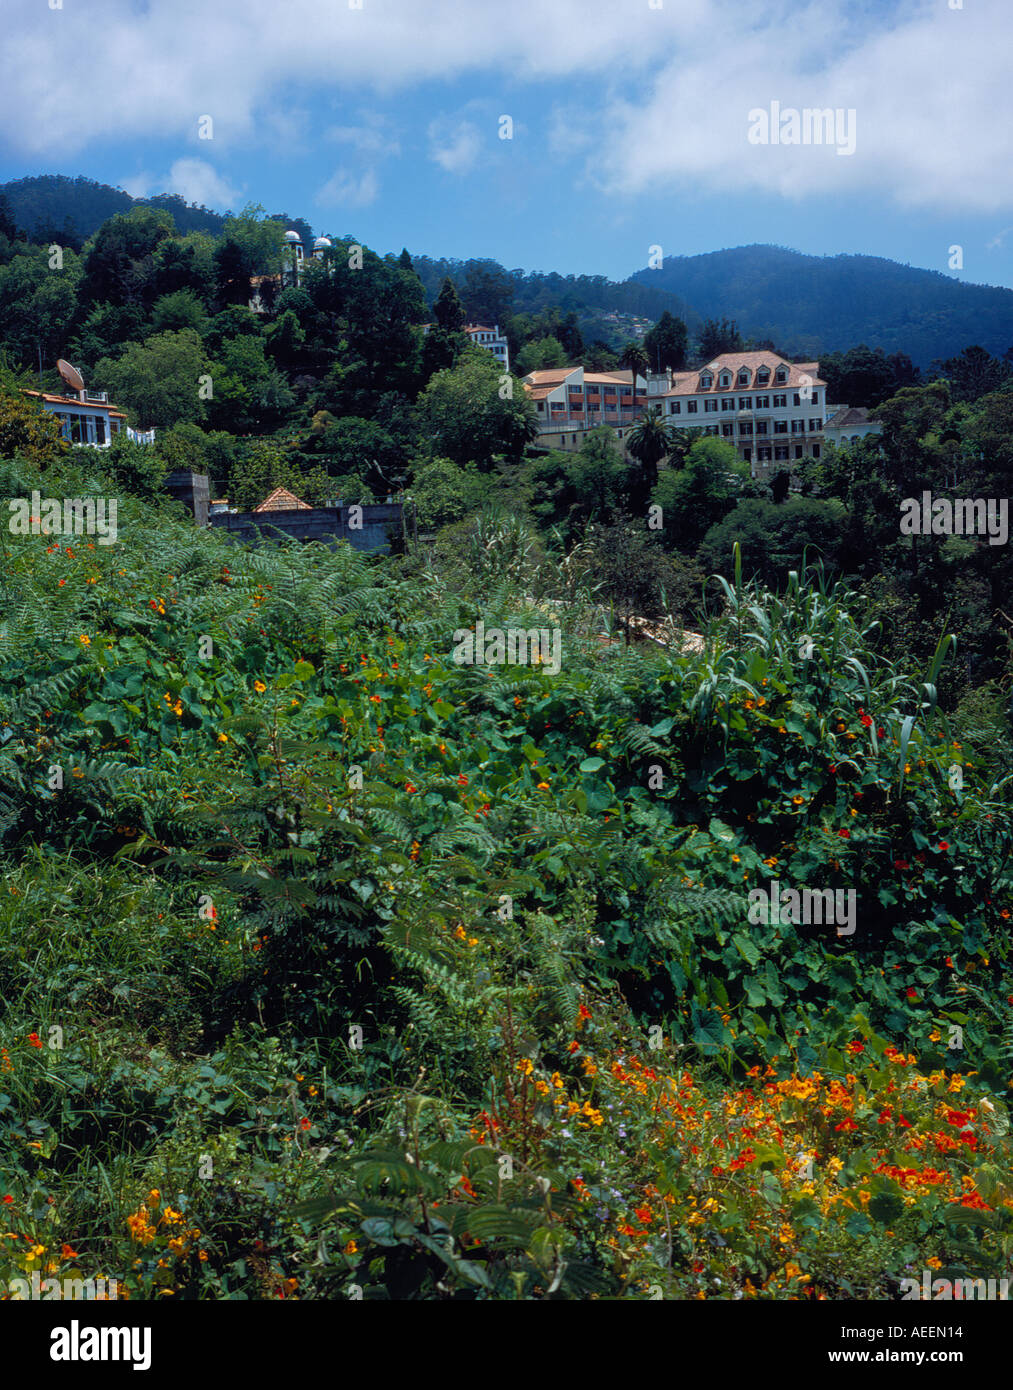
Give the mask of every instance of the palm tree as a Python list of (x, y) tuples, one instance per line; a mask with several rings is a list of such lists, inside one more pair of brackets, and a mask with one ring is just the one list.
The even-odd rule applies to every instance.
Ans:
[(655, 406), (650, 408), (642, 419), (636, 424), (626, 437), (627, 450), (640, 466), (640, 475), (631, 489), (631, 498), (635, 511), (641, 511), (646, 506), (652, 492), (658, 481), (658, 465), (673, 449), (672, 431), (665, 421), (660, 409)]
[(634, 341), (630, 341), (625, 346), (620, 357), (621, 365), (632, 372), (632, 393), (631, 408), (636, 411), (636, 384), (638, 375), (646, 377), (650, 365), (648, 356), (642, 346)]
[(704, 436), (705, 430), (701, 427), (678, 428), (672, 427), (669, 431), (669, 447), (670, 465), (680, 468), (685, 464), (686, 456), (696, 439)]

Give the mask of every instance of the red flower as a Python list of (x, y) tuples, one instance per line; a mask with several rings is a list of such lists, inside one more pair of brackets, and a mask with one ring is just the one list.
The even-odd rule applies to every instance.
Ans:
[(877, 734), (879, 738), (885, 737), (886, 730), (880, 726), (877, 730)]
[(853, 1055), (857, 1055), (864, 1051), (864, 1043), (857, 1041), (852, 1041), (847, 1044), (846, 1051)]
[(894, 867), (899, 870), (905, 871), (909, 870), (910, 866), (908, 861), (901, 859), (896, 859), (894, 862)]
[(858, 1125), (849, 1117), (834, 1127), (836, 1131), (847, 1132), (857, 1130)]
[(457, 780), (459, 786), (467, 786), (469, 779), (463, 773), (459, 775)]
[(908, 987), (906, 991), (906, 997), (909, 999), (913, 999), (917, 998), (917, 990), (913, 987)]
[(32, 1032), (28, 1036), (27, 1040), (32, 1047), (41, 1049), (44, 1045), (36, 1032)]
[(850, 832), (846, 829), (842, 829), (838, 831), (839, 838), (850, 839)]
[(941, 852), (946, 852), (949, 848), (949, 844), (945, 841), (940, 841), (937, 848)]
[(4, 1204), (11, 1204), (14, 1202), (14, 1198), (11, 1194), (6, 1194), (2, 1200)]
[(877, 1123), (881, 1125), (884, 1124), (889, 1123), (892, 1117), (889, 1108), (887, 1108), (880, 1112)]
[(868, 715), (862, 714), (860, 720), (860, 721), (864, 727), (870, 727), (873, 722), (872, 718)]
[(304, 1117), (299, 1119), (299, 1125), (301, 1130), (305, 1131), (311, 1129), (311, 1121), (307, 1118)]
[(417, 788), (410, 782), (405, 783), (405, 789), (406, 793), (412, 794), (417, 792)]

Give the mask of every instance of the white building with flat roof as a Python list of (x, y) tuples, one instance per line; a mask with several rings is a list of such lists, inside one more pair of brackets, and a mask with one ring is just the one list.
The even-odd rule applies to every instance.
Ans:
[(146, 444), (154, 442), (155, 430), (137, 431), (128, 427), (125, 413), (109, 403), (107, 393), (83, 390), (73, 396), (26, 390), (22, 394), (38, 403), (45, 412), (52, 414), (59, 420), (63, 437), (72, 444), (96, 447), (108, 447), (114, 437), (122, 431), (133, 441)]

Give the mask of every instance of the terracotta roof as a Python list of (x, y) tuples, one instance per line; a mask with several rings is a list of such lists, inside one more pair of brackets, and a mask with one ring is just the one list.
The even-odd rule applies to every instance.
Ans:
[(530, 372), (525, 376), (525, 381), (532, 385), (541, 386), (560, 383), (579, 370), (579, 367), (567, 367), (563, 368), (541, 369)]
[(275, 511), (305, 509), (312, 510), (310, 505), (300, 500), (288, 490), (282, 487), (276, 487), (266, 499), (252, 510), (257, 513)]
[[(819, 376), (819, 362), (792, 363), (768, 350), (722, 354), (695, 371), (673, 373), (673, 386), (663, 395), (670, 396), (685, 396), (747, 390), (796, 390), (803, 385), (801, 378), (804, 374), (810, 378), (808, 385), (821, 388), (827, 384)], [(750, 372), (750, 380), (747, 386), (737, 385), (737, 373), (744, 368)], [(756, 370), (765, 366), (770, 370), (769, 380), (758, 383), (755, 378)], [(731, 372), (732, 380), (729, 386), (721, 387), (717, 384), (722, 371)], [(776, 369), (782, 366), (788, 367), (787, 381), (779, 382), (776, 378)], [(710, 387), (700, 387), (700, 376), (705, 372), (710, 373), (713, 379)]]
[(603, 372), (600, 373), (585, 372), (584, 377), (585, 382), (612, 384), (617, 383), (631, 386), (632, 378), (630, 370), (623, 371)]
[(525, 385), (525, 389), (530, 398), (536, 400), (541, 400), (547, 398), (557, 387), (550, 385), (535, 387)]

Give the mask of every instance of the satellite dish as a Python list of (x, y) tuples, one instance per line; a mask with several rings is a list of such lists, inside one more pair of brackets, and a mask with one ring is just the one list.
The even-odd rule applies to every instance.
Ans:
[(84, 381), (79, 371), (68, 362), (60, 358), (57, 363), (57, 368), (64, 382), (76, 392), (81, 392), (84, 388)]

